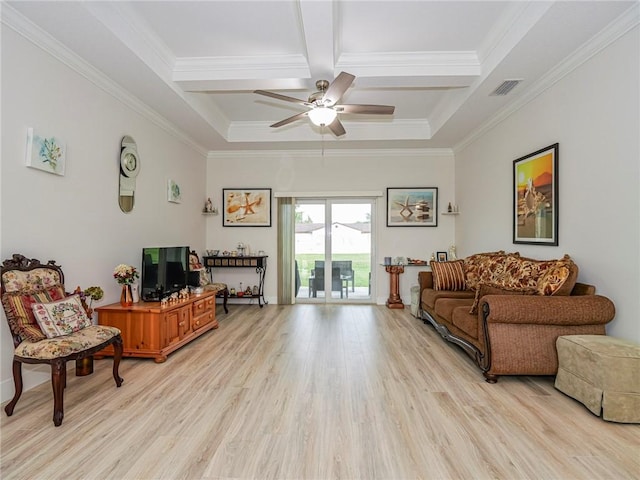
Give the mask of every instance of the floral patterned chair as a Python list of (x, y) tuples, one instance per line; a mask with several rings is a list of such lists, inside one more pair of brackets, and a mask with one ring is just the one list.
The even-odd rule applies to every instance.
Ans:
[(66, 363), (71, 360), (79, 362), (91, 356), (109, 345), (114, 346), (113, 377), (118, 388), (123, 382), (118, 371), (123, 349), (122, 338), (117, 328), (92, 324), (88, 308), (82, 296), (66, 294), (64, 286), (64, 276), (60, 267), (53, 260), (43, 265), (38, 259), (30, 259), (15, 253), (12, 258), (4, 261), (0, 271), (2, 303), (14, 342), (13, 373), (15, 389), (14, 397), (5, 407), (6, 415), (11, 416), (22, 393), (22, 364), (50, 364), (54, 401), (53, 421), (55, 426), (61, 425), (64, 416), (63, 395), (66, 384)]

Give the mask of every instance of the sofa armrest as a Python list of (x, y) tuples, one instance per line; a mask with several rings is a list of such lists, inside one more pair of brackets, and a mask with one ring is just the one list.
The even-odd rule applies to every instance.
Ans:
[(422, 291), (428, 288), (433, 288), (433, 277), (431, 271), (419, 271), (418, 274), (418, 279), (420, 291), (420, 294), (422, 294)]
[(614, 318), (615, 308), (613, 304), (608, 298), (598, 295), (564, 296), (548, 296), (526, 295), (522, 296), (500, 295), (486, 295), (480, 300), (479, 314), (484, 316), (488, 324), (493, 323), (554, 325), (587, 325), (606, 324)]

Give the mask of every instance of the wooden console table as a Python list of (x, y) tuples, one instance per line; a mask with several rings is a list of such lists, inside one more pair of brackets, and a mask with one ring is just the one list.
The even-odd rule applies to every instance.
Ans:
[[(215, 300), (217, 291), (211, 290), (185, 299), (163, 305), (159, 302), (140, 302), (124, 308), (120, 303), (116, 303), (96, 308), (99, 324), (117, 327), (121, 330), (124, 349), (123, 356), (132, 357), (153, 358), (156, 363), (165, 362), (169, 354), (210, 330), (219, 326), (215, 316)], [(113, 348), (110, 346), (99, 352), (99, 355), (113, 355)]]
[(251, 299), (257, 297), (260, 308), (264, 305), (268, 303), (264, 297), (264, 281), (266, 270), (268, 256), (241, 256), (237, 257), (225, 256), (203, 256), (204, 265), (209, 273), (212, 282), (216, 283), (213, 278), (213, 269), (218, 268), (254, 268), (259, 277), (258, 286), (258, 295), (243, 295), (242, 297), (229, 295), (229, 298), (242, 298)]

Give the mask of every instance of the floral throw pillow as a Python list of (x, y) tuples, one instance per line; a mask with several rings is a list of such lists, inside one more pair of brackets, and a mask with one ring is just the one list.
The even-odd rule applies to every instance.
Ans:
[(73, 333), (78, 331), (91, 325), (91, 321), (87, 316), (80, 299), (78, 295), (73, 295), (62, 300), (48, 303), (37, 303), (32, 306), (34, 315), (43, 333), (49, 338), (53, 338)]
[(3, 294), (2, 299), (2, 303), (9, 323), (12, 331), (20, 336), (22, 340), (26, 340), (32, 342), (36, 342), (46, 338), (39, 326), (34, 316), (32, 309), (32, 305), (36, 303), (47, 302), (64, 299), (66, 295), (62, 285), (56, 285), (43, 290), (29, 291), (21, 291)]
[(479, 253), (464, 258), (464, 269), (466, 284), (467, 288), (471, 290), (477, 290), (480, 283), (487, 283), (493, 281), (504, 273), (507, 262), (511, 259), (519, 256), (519, 252), (507, 253), (503, 251)]

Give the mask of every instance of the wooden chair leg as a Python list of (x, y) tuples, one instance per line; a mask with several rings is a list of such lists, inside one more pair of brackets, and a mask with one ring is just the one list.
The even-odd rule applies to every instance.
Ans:
[(64, 388), (66, 384), (66, 361), (61, 359), (56, 359), (51, 362), (52, 382), (54, 401), (54, 405), (53, 422), (56, 427), (61, 425), (64, 415), (64, 407), (63, 402)]
[(228, 288), (225, 288), (223, 294), (223, 305), (225, 312), (226, 315), (228, 312), (227, 302), (229, 293)]
[(113, 376), (117, 387), (121, 386), (123, 382), (123, 378), (119, 377), (119, 367), (120, 361), (122, 357), (123, 351), (123, 343), (122, 339), (120, 335), (118, 335), (115, 340), (113, 345), (114, 349), (113, 366)]
[(11, 416), (18, 401), (22, 393), (23, 389), (23, 382), (22, 378), (21, 369), (22, 363), (14, 358), (13, 363), (13, 376), (14, 380), (15, 392), (14, 396), (10, 403), (5, 406), (5, 412), (7, 416)]

